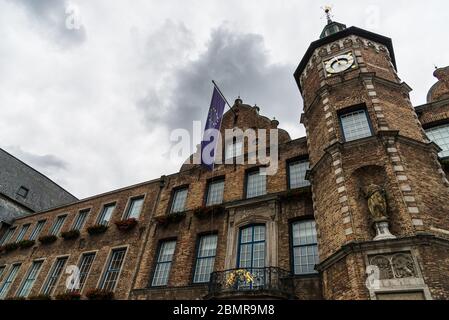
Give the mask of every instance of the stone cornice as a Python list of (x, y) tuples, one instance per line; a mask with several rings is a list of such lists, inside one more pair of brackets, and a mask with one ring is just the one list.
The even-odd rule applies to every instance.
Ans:
[(401, 238), (377, 241), (350, 242), (344, 245), (336, 252), (317, 265), (316, 269), (320, 272), (322, 272), (334, 264), (351, 254), (386, 248), (392, 249), (397, 248), (410, 247), (420, 245), (431, 246), (437, 245), (449, 248), (449, 240), (429, 233), (420, 233), (415, 235)]

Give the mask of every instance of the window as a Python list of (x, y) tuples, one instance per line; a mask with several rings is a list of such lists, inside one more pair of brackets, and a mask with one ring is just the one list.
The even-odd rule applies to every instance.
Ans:
[(225, 183), (224, 179), (222, 179), (218, 181), (211, 181), (208, 185), (207, 198), (206, 202), (206, 206), (209, 206), (221, 204), (223, 201), (224, 187)]
[(152, 286), (163, 286), (167, 285), (172, 261), (174, 255), (176, 244), (176, 240), (170, 241), (165, 241), (161, 243), (159, 250), (156, 264), (152, 282)]
[(80, 292), (83, 288), (88, 276), (92, 265), (96, 255), (95, 253), (85, 253), (87, 254), (83, 254), (80, 262), (78, 266), (79, 270), (79, 290), (76, 290)]
[(111, 291), (113, 291), (117, 282), (125, 256), (126, 251), (125, 247), (121, 249), (112, 250), (112, 252), (108, 263), (107, 268), (104, 274), (101, 282), (100, 289)]
[(124, 218), (124, 219), (128, 219), (133, 218), (138, 219), (140, 215), (143, 205), (144, 201), (144, 197), (143, 196), (141, 197), (131, 199), (125, 215)]
[(43, 288), (42, 293), (42, 294), (46, 295), (50, 295), (53, 293), (54, 289), (56, 286), (60, 276), (63, 270), (68, 257), (59, 257), (61, 258), (57, 258), (51, 270)]
[(440, 158), (449, 157), (449, 124), (434, 127), (426, 130), (427, 135), (431, 141), (435, 142), (442, 150), (439, 154)]
[(28, 197), (29, 189), (23, 186), (21, 186), (17, 192), (18, 195), (24, 198)]
[(23, 225), (16, 239), (16, 241), (17, 243), (22, 241), (24, 238), (24, 237), (30, 226), (30, 224), (25, 224), (27, 225)]
[(44, 261), (34, 261), (29, 271), (18, 292), (17, 296), (20, 297), (27, 297), (29, 294), (33, 286), (43, 262)]
[(215, 261), (217, 242), (217, 235), (208, 235), (204, 236), (201, 236), (199, 242), (196, 263), (193, 283), (204, 283), (209, 282), (210, 276), (213, 271)]
[(240, 230), (239, 241), (239, 247), (238, 268), (265, 268), (265, 225), (255, 225), (253, 226), (247, 227)]
[(90, 209), (86, 209), (88, 210), (83, 210), (79, 212), (75, 220), (73, 225), (72, 230), (76, 230), (80, 231), (83, 227), (90, 211)]
[(6, 266), (0, 266), (0, 281), (1, 279), (3, 274), (6, 268)]
[(21, 264), (14, 264), (9, 272), (9, 273), (4, 282), (0, 287), (0, 299), (4, 299), (6, 296), (8, 292), (11, 285), (14, 281), (20, 268)]
[(306, 173), (309, 168), (309, 161), (305, 160), (301, 160), (303, 161), (296, 161), (289, 163), (289, 187), (290, 189), (294, 189), (309, 186), (310, 182), (309, 181), (305, 179)]
[(299, 275), (317, 273), (314, 269), (316, 264), (318, 263), (318, 251), (316, 229), (315, 221), (311, 220), (306, 221), (300, 221), (292, 224), (292, 230), (293, 264), (294, 274)]
[(111, 218), (113, 212), (115, 208), (115, 204), (109, 204), (104, 206), (98, 218), (97, 224), (106, 226), (108, 225)]
[(188, 190), (187, 188), (183, 188), (174, 191), (172, 203), (170, 213), (176, 213), (185, 211), (185, 206)]
[(266, 193), (266, 175), (262, 175), (258, 169), (257, 171), (249, 172), (247, 174), (247, 182), (246, 197), (248, 198), (252, 198), (267, 194)]
[(233, 143), (228, 143), (226, 147), (226, 159), (230, 159), (239, 157), (243, 155), (243, 141), (233, 141)]
[(58, 235), (62, 227), (67, 216), (68, 215), (64, 215), (62, 216), (58, 216), (52, 227), (50, 231), (50, 235)]
[(263, 286), (265, 282), (265, 254), (266, 249), (265, 240), (265, 225), (254, 225), (240, 229), (238, 253), (238, 268), (246, 269), (253, 275), (254, 281), (250, 283), (238, 283), (238, 289), (257, 289)]
[(363, 109), (355, 111), (345, 113), (340, 116), (340, 120), (343, 133), (345, 141), (347, 142), (371, 136), (372, 134), (366, 111)]
[(10, 227), (5, 233), (2, 238), (0, 242), (0, 246), (6, 244), (8, 244), (12, 237), (15, 232), (16, 228), (17, 227)]
[(40, 234), (46, 222), (46, 220), (40, 220), (42, 221), (38, 221), (30, 236), (29, 240), (36, 240)]

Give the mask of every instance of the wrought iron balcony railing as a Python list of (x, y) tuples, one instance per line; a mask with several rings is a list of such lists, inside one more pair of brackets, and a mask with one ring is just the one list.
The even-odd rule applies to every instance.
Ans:
[(294, 292), (294, 287), (293, 280), (290, 273), (288, 271), (275, 267), (267, 267), (263, 268), (248, 268), (232, 269), (223, 271), (213, 272), (210, 279), (209, 286), (209, 296), (220, 296), (228, 294), (242, 294), (246, 293), (257, 294), (257, 292), (263, 292), (285, 297), (287, 298), (293, 296)]

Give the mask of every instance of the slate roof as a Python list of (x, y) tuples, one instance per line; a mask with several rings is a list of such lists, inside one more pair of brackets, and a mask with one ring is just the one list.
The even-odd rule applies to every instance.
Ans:
[[(9, 199), (13, 206), (18, 204), (28, 209), (27, 211), (36, 212), (43, 211), (55, 207), (77, 201), (78, 199), (60, 186), (44, 175), (10, 154), (4, 150), (0, 148), (0, 193), (3, 199), (3, 210), (0, 210), (0, 221), (9, 221), (19, 214), (13, 210), (9, 211), (5, 209), (5, 199)], [(28, 190), (26, 197), (19, 195), (19, 191), (22, 186)]]

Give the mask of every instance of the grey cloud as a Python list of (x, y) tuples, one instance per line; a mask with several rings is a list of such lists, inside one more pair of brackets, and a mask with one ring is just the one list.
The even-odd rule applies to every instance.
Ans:
[(66, 13), (66, 9), (68, 8), (68, 2), (63, 0), (9, 0), (25, 9), (29, 16), (36, 25), (45, 29), (41, 34), (45, 37), (50, 37), (51, 40), (63, 47), (69, 47), (81, 44), (86, 41), (87, 37), (86, 29), (84, 25), (80, 25), (79, 28), (67, 28), (66, 24), (66, 20), (70, 18), (71, 12)]
[(175, 72), (172, 77), (174, 85), (171, 90), (171, 98), (164, 103), (155, 90), (150, 89), (146, 97), (139, 102), (139, 106), (146, 115), (146, 119), (158, 120), (170, 129), (179, 128), (191, 129), (193, 120), (204, 120), (206, 115), (212, 92), (212, 79), (217, 81), (230, 103), (240, 94), (244, 103), (253, 104), (257, 103), (261, 108), (261, 114), (271, 117), (275, 116), (282, 124), (286, 124), (299, 126), (300, 105), (302, 106), (300, 95), (294, 81), (293, 74), (295, 66), (287, 64), (270, 64), (269, 55), (264, 46), (264, 38), (260, 35), (254, 34), (236, 33), (229, 30), (224, 25), (213, 31), (206, 50), (197, 58)]
[(39, 170), (47, 171), (62, 170), (67, 170), (67, 163), (63, 160), (54, 155), (49, 154), (43, 155), (38, 155), (24, 150), (18, 146), (9, 146), (5, 148), (5, 149), (19, 159), (31, 166)]

